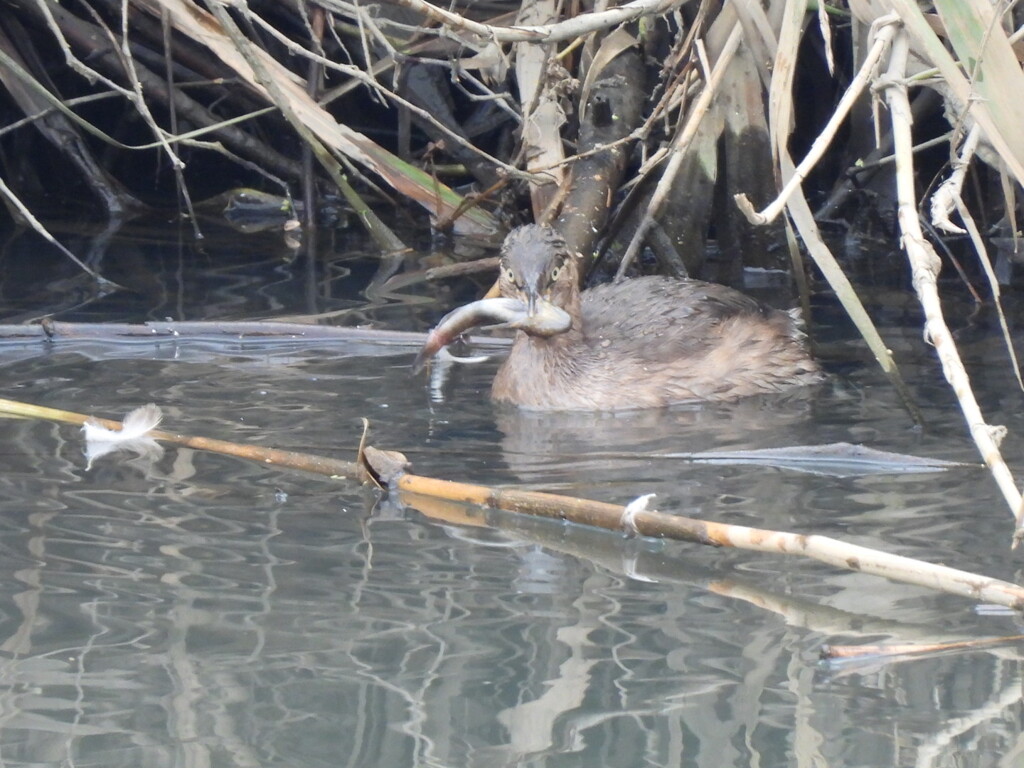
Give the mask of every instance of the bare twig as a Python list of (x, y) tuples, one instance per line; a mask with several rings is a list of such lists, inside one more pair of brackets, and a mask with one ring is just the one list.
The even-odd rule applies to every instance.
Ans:
[[(167, 82), (142, 67), (136, 66), (136, 75), (141, 82), (143, 92), (148, 98), (162, 101), (173, 106), (179, 116), (200, 127), (177, 137), (165, 137), (168, 142), (181, 141), (214, 131), (234, 150), (259, 159), (282, 175), (300, 177), (299, 166), (276, 152), (257, 138), (233, 126), (259, 116), (273, 109), (260, 110), (241, 116), (222, 121), (218, 119), (205, 107), (186, 95), (181, 89), (169, 89)], [(88, 50), (90, 63), (111, 73), (124, 74), (119, 52), (108, 44), (105, 48), (97, 48), (96, 42), (103, 34), (101, 29), (73, 15), (64, 8), (33, 0), (21, 8), (48, 25), (51, 19), (59, 28), (64, 40), (79, 50)], [(139, 145), (126, 145), (107, 135), (75, 113), (46, 89), (41, 87), (40, 94), (77, 125), (106, 143), (121, 149), (132, 150), (150, 149), (160, 145), (160, 141)], [(4, 52), (0, 50), (0, 60), (23, 79), (32, 77), (14, 62), (6, 60)], [(107, 93), (125, 97), (123, 90), (116, 88)]]
[[(916, 423), (922, 423), (922, 418), (904, 381), (889, 349), (863, 305), (848, 277), (822, 237), (800, 183), (794, 182), (796, 169), (788, 148), (792, 122), (793, 104), (792, 93), (804, 10), (795, 5), (787, 4), (774, 64), (770, 90), (769, 109), (773, 151), (782, 183), (789, 191), (786, 201), (786, 209), (810, 256), (823, 274)], [(792, 251), (797, 259), (800, 253), (793, 245)]]
[[(366, 479), (363, 468), (354, 462), (343, 461), (320, 456), (238, 443), (202, 437), (184, 435), (163, 430), (152, 430), (146, 434), (152, 439), (200, 450), (223, 454), (274, 465), (330, 476), (362, 481)], [(5, 399), (0, 399), (0, 413), (84, 426), (87, 421), (112, 430), (119, 430), (122, 422)]]
[[(207, 45), (214, 54), (234, 70), (258, 92), (284, 110), (290, 110), (296, 120), (317, 137), (318, 143), (371, 169), (383, 177), (396, 189), (422, 205), (440, 218), (457, 208), (462, 199), (449, 188), (435, 183), (422, 171), (401, 160), (359, 132), (337, 121), (310, 98), (293, 73), (242, 36), (226, 11), (222, 0), (210, 3), (217, 16), (212, 16), (184, 0), (131, 0), (154, 15), (165, 11), (175, 27)], [(465, 233), (490, 234), (497, 229), (495, 219), (482, 209), (468, 209), (465, 215), (457, 220), (456, 227)], [(268, 90), (268, 83), (278, 93), (275, 99)], [(234, 38), (226, 33), (229, 28), (235, 31)]]
[[(409, 110), (444, 134), (447, 138), (473, 152), (496, 167), (501, 168), (512, 177), (524, 175), (518, 169), (485, 152), (438, 120), (427, 110), (420, 107), (391, 90), (384, 88), (374, 76), (372, 67), (365, 71), (358, 66), (336, 62), (320, 53), (309, 50), (293, 41), (266, 21), (258, 14), (245, 7), (243, 11), (254, 24), (264, 30), (295, 55), (304, 57), (321, 65), (326, 69), (339, 72), (367, 86), (383, 100), (388, 100)], [(365, 26), (375, 29), (375, 25), (367, 18)], [(365, 14), (360, 7), (358, 19), (362, 20)], [(447, 62), (438, 61), (438, 65), (447, 66)]]
[[(395, 4), (409, 8), (421, 14), (429, 20), (443, 24), (447, 33), (467, 33), (478, 38), (478, 45), (483, 45), (485, 40), (502, 43), (521, 42), (560, 42), (573, 39), (592, 32), (615, 27), (642, 17), (664, 14), (683, 4), (684, 0), (635, 0), (605, 11), (579, 14), (563, 21), (544, 25), (525, 25), (497, 26), (480, 23), (422, 0), (394, 0)], [(349, 4), (335, 0), (320, 0), (324, 7), (350, 13)]]
[(965, 234), (965, 230), (951, 222), (948, 215), (957, 207), (957, 202), (961, 197), (962, 189), (971, 160), (974, 156), (981, 138), (981, 127), (975, 124), (968, 133), (961, 148), (959, 155), (954, 154), (951, 162), (952, 172), (949, 178), (940, 185), (933, 195), (930, 206), (932, 223), (935, 227), (949, 233)]
[(241, 33), (224, 7), (215, 1), (211, 6), (211, 11), (235, 45), (236, 49), (252, 69), (255, 78), (282, 112), (288, 121), (310, 148), (321, 165), (329, 174), (347, 201), (360, 217), (369, 233), (384, 253), (405, 250), (405, 244), (393, 233), (352, 188), (340, 166), (311, 128), (307, 125), (293, 105), (293, 101), (282, 87), (286, 81), (276, 78), (268, 66), (269, 61), (257, 51)]

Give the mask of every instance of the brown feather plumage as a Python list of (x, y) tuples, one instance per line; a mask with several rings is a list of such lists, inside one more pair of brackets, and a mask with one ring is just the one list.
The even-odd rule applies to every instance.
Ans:
[(730, 288), (705, 282), (648, 276), (579, 292), (574, 259), (559, 236), (549, 228), (530, 225), (511, 232), (502, 249), (501, 295), (528, 302), (532, 293), (567, 311), (574, 320), (570, 331), (544, 338), (519, 331), (509, 356), (494, 379), (493, 398), (531, 408), (559, 410), (609, 410), (650, 407), (695, 400), (727, 400), (754, 394), (779, 392), (821, 380), (820, 369), (808, 353), (799, 326), (790, 313), (768, 307)]

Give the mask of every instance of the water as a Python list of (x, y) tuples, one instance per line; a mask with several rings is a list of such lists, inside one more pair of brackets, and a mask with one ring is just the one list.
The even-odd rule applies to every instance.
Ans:
[[(832, 766), (980, 766), (1016, 763), (1021, 753), (1021, 674), (1016, 643), (917, 659), (821, 663), (823, 646), (947, 641), (1017, 634), (1013, 617), (978, 613), (971, 601), (794, 558), (635, 539), (576, 526), (409, 498), (383, 498), (354, 484), (171, 446), (156, 460), (105, 457), (86, 471), (78, 429), (43, 422), (0, 420), (0, 724), (0, 765), (136, 766)], [(365, 417), (375, 446), (404, 451), (419, 474), (480, 483), (543, 489), (621, 503), (650, 492), (661, 510), (725, 522), (825, 535), (1019, 582), (1019, 555), (1010, 552), (1011, 518), (992, 480), (974, 465), (938, 473), (839, 477), (748, 465), (695, 464), (664, 454), (847, 441), (907, 454), (978, 463), (959, 416), (907, 303), (876, 306), (927, 422), (919, 429), (828, 307), (821, 307), (832, 379), (805, 397), (622, 415), (540, 415), (492, 407), (485, 392), (498, 361), (459, 367), (437, 388), (407, 374), (413, 350), (352, 350), (312, 343), (0, 344), (0, 382), (7, 397), (106, 416), (156, 401), (172, 431), (351, 458)], [(387, 328), (420, 328), (443, 309), (429, 303), (367, 305), (358, 294), (374, 269), (343, 256), (314, 266), (269, 255), (252, 266), (228, 245), (209, 249), (198, 272), (190, 253), (135, 241), (111, 244), (101, 263), (155, 264), (151, 288), (96, 298), (58, 316), (72, 320), (272, 316), (343, 309)], [(1021, 454), (1021, 397), (989, 329), (955, 317), (989, 420), (1011, 428), (1003, 450), (1013, 465)], [(54, 262), (55, 282), (30, 285), (4, 308), (6, 317), (30, 313), (64, 298), (72, 274)], [(4, 259), (30, 258), (14, 246)], [(447, 289), (420, 289), (427, 300)]]

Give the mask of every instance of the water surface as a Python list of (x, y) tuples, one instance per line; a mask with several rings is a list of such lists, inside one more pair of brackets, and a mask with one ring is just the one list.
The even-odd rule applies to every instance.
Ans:
[[(43, 422), (0, 420), (4, 472), (0, 476), (0, 764), (7, 766), (709, 766), (976, 766), (1014, 763), (1021, 751), (1021, 673), (1016, 644), (926, 658), (823, 665), (818, 658), (823, 645), (949, 641), (1019, 633), (1013, 617), (978, 612), (971, 601), (792, 558), (638, 539), (542, 520), (382, 496), (353, 484), (171, 446), (156, 460), (105, 457), (87, 470), (78, 429)], [(409, 377), (410, 351), (306, 343), (8, 343), (0, 346), (0, 387), (6, 397), (110, 417), (150, 401), (161, 405), (167, 428), (191, 434), (351, 458), (366, 417), (376, 446), (405, 451), (417, 473), (471, 482), (543, 489), (621, 503), (650, 492), (662, 511), (745, 525), (817, 533), (1019, 582), (1019, 555), (1010, 552), (1011, 518), (992, 480), (974, 465), (937, 473), (835, 477), (755, 465), (697, 464), (666, 454), (846, 441), (908, 454), (977, 464), (975, 452), (909, 303), (876, 304), (926, 422), (917, 426), (824, 299), (818, 307), (831, 381), (805, 396), (617, 415), (543, 415), (493, 407), (485, 393), (498, 361), (456, 367), (444, 381)], [(421, 328), (443, 313), (449, 287), (413, 289), (418, 300), (369, 302), (360, 294), (376, 268), (346, 251), (312, 265), (272, 251), (254, 262), (227, 244), (201, 253), (133, 240), (106, 245), (100, 264), (137, 264), (121, 274), (149, 275), (131, 296), (89, 297), (56, 313), (63, 320), (232, 319), (342, 310), (384, 328)], [(1021, 399), (991, 329), (954, 315), (988, 418), (1011, 429), (1003, 450), (1013, 464), (1021, 454)], [(65, 287), (23, 267), (25, 296), (2, 306), (7, 320), (54, 307)], [(16, 266), (30, 254), (14, 246), (3, 257)]]

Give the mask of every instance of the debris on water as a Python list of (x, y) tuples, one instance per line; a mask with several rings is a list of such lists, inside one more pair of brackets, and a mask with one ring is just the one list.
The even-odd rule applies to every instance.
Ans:
[(760, 464), (814, 474), (841, 477), (890, 474), (902, 474), (940, 472), (959, 467), (976, 466), (969, 463), (944, 460), (883, 451), (860, 445), (843, 442), (821, 445), (808, 445), (733, 451), (718, 451), (667, 454), (668, 458), (680, 458), (696, 462), (722, 464)]
[(132, 410), (123, 418), (121, 430), (109, 429), (93, 421), (86, 421), (82, 428), (86, 440), (85, 453), (87, 460), (87, 470), (91, 468), (95, 460), (114, 452), (131, 452), (142, 458), (152, 461), (158, 460), (163, 453), (162, 447), (148, 434), (158, 427), (162, 419), (161, 409), (156, 405), (151, 403)]

